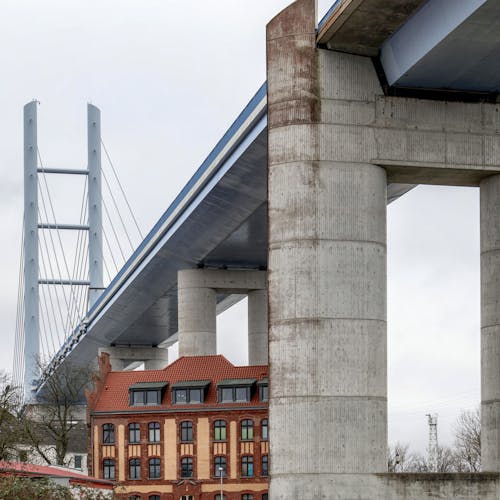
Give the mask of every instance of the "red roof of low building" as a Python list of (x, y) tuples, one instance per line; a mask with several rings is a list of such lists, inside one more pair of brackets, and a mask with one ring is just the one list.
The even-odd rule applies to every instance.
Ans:
[(75, 484), (84, 485), (88, 487), (97, 487), (107, 489), (112, 489), (113, 485), (112, 481), (94, 478), (81, 473), (76, 472), (67, 469), (50, 466), (38, 465), (21, 462), (14, 462), (0, 461), (0, 475), (16, 475), (30, 477), (49, 477), (68, 478), (70, 484)]
[[(212, 356), (198, 356), (182, 357), (172, 363), (162, 370), (126, 371), (112, 371), (103, 374), (103, 380), (99, 385), (101, 389), (100, 394), (94, 394), (96, 401), (92, 410), (97, 412), (120, 411), (134, 411), (146, 409), (158, 409), (159, 405), (151, 406), (129, 406), (129, 389), (133, 384), (148, 382), (168, 382), (168, 386), (162, 402), (161, 408), (194, 408), (209, 404), (218, 406), (216, 388), (217, 383), (225, 379), (252, 379), (261, 380), (267, 377), (268, 369), (267, 365), (253, 366), (235, 366), (222, 355), (214, 355)], [(177, 382), (211, 380), (203, 405), (191, 404), (187, 405), (171, 404), (171, 386)], [(223, 403), (224, 407), (231, 406), (237, 407), (261, 404), (256, 390), (251, 401), (243, 403)]]

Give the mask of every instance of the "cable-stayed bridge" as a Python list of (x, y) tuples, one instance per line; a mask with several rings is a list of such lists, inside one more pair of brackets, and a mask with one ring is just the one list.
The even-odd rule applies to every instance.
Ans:
[[(24, 261), (15, 363), (16, 378), (24, 381), (28, 393), (33, 387), (25, 373), (37, 371), (26, 367), (37, 357), (50, 362), (49, 372), (63, 362), (92, 363), (99, 347), (139, 346), (152, 347), (169, 345), (177, 340), (178, 322), (177, 284), (179, 270), (193, 268), (266, 270), (268, 265), (267, 181), (268, 135), (267, 88), (264, 84), (156, 224), (123, 265), (118, 262), (128, 255), (110, 240), (115, 239), (117, 225), (127, 225), (120, 219), (92, 246), (92, 235), (98, 236), (103, 225), (99, 220), (92, 222), (92, 209), (98, 205), (91, 198), (92, 186), (88, 180), (80, 219), (72, 224), (54, 220), (48, 195), (40, 196), (39, 213), (31, 214), (29, 231), (25, 231), (24, 252), (35, 252), (34, 245), (27, 242), (37, 227), (40, 261), (36, 278), (30, 274), (30, 283), (38, 282), (42, 306), (38, 306), (39, 338), (27, 336), (27, 325), (33, 315), (25, 315), (30, 294), (26, 284), (27, 262), (33, 262), (33, 258)], [(402, 2), (364, 2), (336, 1), (317, 27), (316, 42), (320, 48), (372, 58), (386, 94), (395, 96), (477, 102), (494, 102), (500, 87), (500, 81), (491, 61), (498, 61), (500, 47), (496, 35), (500, 8), (494, 1), (448, 2), (414, 0)], [(92, 139), (92, 121), (89, 117), (89, 156), (87, 169), (59, 171), (43, 163), (38, 148), (29, 150), (33, 138), (26, 138), (26, 160), (40, 177), (38, 189), (45, 192), (45, 176), (77, 174), (89, 180), (93, 153), (102, 150), (100, 133)], [(390, 173), (386, 194), (388, 204), (416, 184), (414, 175), (407, 175), (402, 166), (379, 161)], [(61, 257), (57, 266), (51, 259), (62, 231), (75, 231), (78, 235), (76, 255), (72, 265)], [(218, 311), (223, 310), (240, 298), (240, 294), (218, 293)], [(462, 185), (477, 185), (478, 178), (465, 173), (458, 182)], [(111, 220), (110, 207), (103, 205), (102, 218)], [(44, 385), (42, 376), (35, 385), (37, 391)], [(97, 269), (100, 263), (110, 262), (109, 268)], [(434, 183), (440, 183), (439, 173), (434, 170)], [(109, 285), (103, 288), (103, 278), (107, 273)], [(109, 260), (98, 255), (107, 252)], [(31, 311), (37, 310), (36, 304), (31, 304)], [(62, 313), (61, 302), (68, 312)]]

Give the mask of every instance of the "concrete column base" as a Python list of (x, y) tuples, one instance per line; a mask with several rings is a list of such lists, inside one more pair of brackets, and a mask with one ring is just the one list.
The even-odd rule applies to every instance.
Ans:
[(365, 500), (434, 500), (438, 498), (444, 500), (498, 500), (500, 496), (500, 474), (494, 473), (456, 474), (387, 473), (383, 474), (332, 474), (324, 475), (320, 478), (315, 474), (298, 474), (294, 476), (273, 476), (270, 488), (270, 496), (273, 500), (298, 499), (313, 499), (344, 500), (348, 499)]

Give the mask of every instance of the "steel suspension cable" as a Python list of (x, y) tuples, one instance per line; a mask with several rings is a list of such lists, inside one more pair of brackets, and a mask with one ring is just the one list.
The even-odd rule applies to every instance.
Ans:
[(125, 192), (120, 181), (114, 166), (107, 149), (101, 137), (101, 143), (103, 147), (106, 157), (110, 165), (124, 199), (128, 208), (137, 230), (142, 241), (144, 238), (134, 214), (127, 197)]

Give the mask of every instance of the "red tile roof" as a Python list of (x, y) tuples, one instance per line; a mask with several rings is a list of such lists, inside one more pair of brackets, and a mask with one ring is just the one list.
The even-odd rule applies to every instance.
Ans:
[[(94, 411), (140, 411), (144, 409), (173, 408), (179, 409), (184, 408), (195, 408), (209, 404), (213, 407), (217, 405), (216, 383), (225, 379), (254, 379), (259, 380), (268, 377), (268, 369), (267, 365), (257, 366), (234, 366), (222, 354), (212, 356), (202, 356), (182, 357), (177, 360), (162, 370), (128, 371), (112, 371), (108, 373), (102, 384), (102, 390), (97, 399)], [(177, 382), (199, 380), (211, 380), (205, 401), (202, 405), (172, 405), (170, 386)], [(129, 387), (140, 382), (168, 382), (169, 385), (163, 399), (161, 406), (129, 406)], [(247, 403), (223, 403), (224, 407), (231, 406), (238, 407), (259, 404), (258, 391), (255, 391), (252, 401)]]
[(112, 487), (113, 483), (112, 481), (98, 479), (70, 470), (62, 468), (47, 466), (18, 462), (14, 462), (0, 461), (0, 475), (16, 475), (32, 477), (41, 477), (39, 476), (68, 478), (71, 485), (72, 484), (86, 484), (87, 486)]

